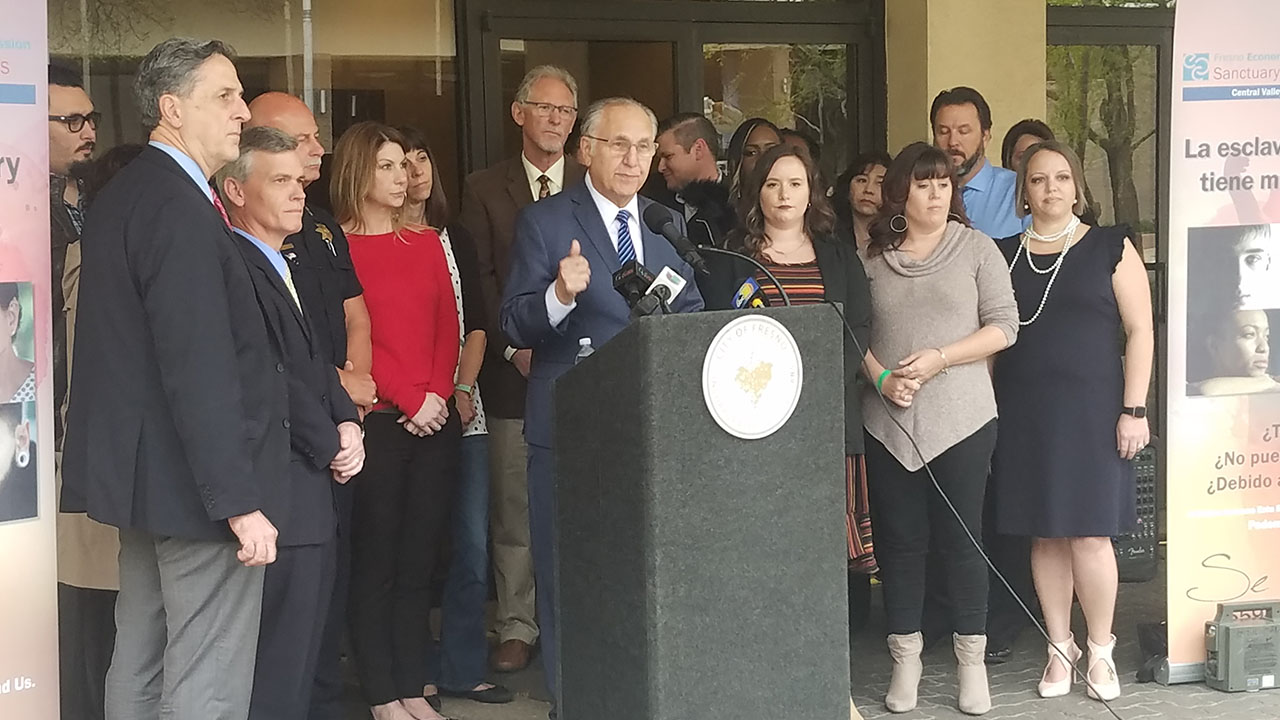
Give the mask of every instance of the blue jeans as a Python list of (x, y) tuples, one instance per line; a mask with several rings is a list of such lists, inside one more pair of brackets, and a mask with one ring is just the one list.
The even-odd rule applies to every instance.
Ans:
[(441, 641), (429, 644), (427, 662), (431, 683), (445, 690), (461, 692), (470, 690), (486, 679), (488, 649), (485, 625), (485, 604), (488, 592), (489, 439), (487, 435), (474, 435), (461, 439), (459, 475), (454, 494), (451, 545), (447, 579), (443, 591)]

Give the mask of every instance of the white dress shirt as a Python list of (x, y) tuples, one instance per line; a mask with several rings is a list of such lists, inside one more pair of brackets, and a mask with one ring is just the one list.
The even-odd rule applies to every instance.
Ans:
[[(625, 206), (620, 207), (606, 198), (595, 189), (589, 175), (584, 180), (608, 233), (615, 253), (618, 249), (619, 239), (619, 224), (616, 219), (619, 211), (626, 209), (629, 214), (628, 224), (632, 243), (638, 263), (644, 264), (644, 251), (638, 206), (638, 195), (633, 195)], [(558, 327), (576, 306), (576, 299), (568, 305), (561, 303), (555, 292), (555, 280), (548, 288), (545, 296), (549, 322), (554, 327)], [(580, 245), (585, 245), (587, 241), (583, 238), (578, 238)]]
[(535, 201), (539, 199), (541, 188), (538, 178), (545, 174), (549, 180), (549, 189), (550, 195), (558, 194), (563, 188), (564, 182), (565, 159), (563, 155), (544, 173), (531, 163), (522, 152), (521, 160), (529, 181), (532, 197)]

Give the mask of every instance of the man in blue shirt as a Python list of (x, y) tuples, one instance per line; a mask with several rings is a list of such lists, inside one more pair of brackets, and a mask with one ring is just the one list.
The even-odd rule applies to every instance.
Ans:
[(1025, 227), (1024, 221), (1018, 218), (1015, 211), (1016, 173), (992, 166), (985, 158), (986, 146), (991, 139), (992, 120), (990, 107), (981, 94), (972, 88), (961, 86), (941, 92), (933, 101), (930, 117), (935, 146), (948, 153), (954, 164), (958, 181), (961, 186), (966, 213), (975, 228), (993, 238), (998, 239), (1019, 234)]
[(304, 307), (293, 280), (293, 270), (281, 251), (285, 240), (303, 229), (306, 172), (294, 137), (272, 127), (252, 127), (240, 133), (240, 157), (224, 166), (216, 175), (217, 189), (222, 197), (278, 359), (275, 371), (287, 380), (287, 415), (282, 426), (288, 430), (291, 450), (287, 473), (273, 479), (272, 492), (285, 498), (287, 511), (274, 520), (279, 531), (277, 559), (265, 572), (249, 720), (304, 720), (307, 716), (333, 586), (337, 555), (337, 520), (333, 481), (345, 483), (360, 471), (364, 461), (363, 434), (355, 405), (344, 389), (317, 326), (309, 317), (317, 310)]

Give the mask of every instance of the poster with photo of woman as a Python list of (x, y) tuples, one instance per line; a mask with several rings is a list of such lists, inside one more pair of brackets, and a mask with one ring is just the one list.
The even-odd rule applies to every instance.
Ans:
[(36, 400), (36, 384), (35, 373), (33, 292), (31, 283), (0, 282), (0, 375), (0, 402), (27, 402)]
[(35, 431), (35, 402), (11, 402), (0, 404), (0, 523), (27, 520), (38, 517), (38, 494)]
[(1280, 392), (1279, 369), (1273, 368), (1270, 350), (1270, 330), (1280, 319), (1280, 225), (1245, 225), (1208, 228), (1191, 228), (1188, 233), (1187, 342), (1187, 394), (1191, 396), (1217, 396)]
[(38, 517), (35, 439), (36, 415), (36, 390), (34, 354), (33, 289), (30, 282), (0, 282), (0, 368), (0, 524)]

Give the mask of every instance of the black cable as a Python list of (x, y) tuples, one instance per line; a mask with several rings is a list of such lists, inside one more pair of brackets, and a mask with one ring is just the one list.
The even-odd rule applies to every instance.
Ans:
[(776, 288), (780, 294), (785, 306), (790, 307), (792, 304), (788, 294), (783, 286), (773, 273), (764, 265), (757, 260), (745, 254), (712, 246), (701, 246), (694, 249), (697, 253), (705, 251), (729, 257), (747, 260), (766, 275), (766, 276)]
[[(935, 488), (959, 523), (992, 572), (1009, 592), (1046, 641), (1049, 647), (1060, 657), (1064, 664), (1086, 687), (1097, 695), (1096, 689), (1088, 679), (1088, 668), (1082, 673), (1061, 650), (1056, 647), (1045, 629), (1036, 619), (1034, 614), (995, 565), (940, 485), (914, 437), (901, 423), (896, 417), (883, 394), (877, 391), (878, 396), (888, 412), (888, 416), (907, 438), (923, 463), (923, 467)], [(827, 302), (839, 316), (860, 357), (866, 358), (867, 353), (858, 340), (844, 313), (836, 303)], [(1124, 720), (1107, 701), (1098, 696), (1094, 698), (1102, 704), (1115, 720)]]

